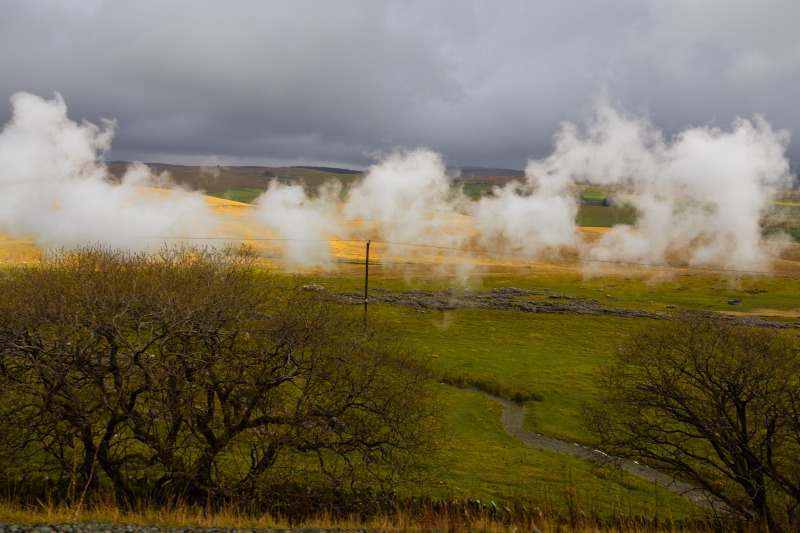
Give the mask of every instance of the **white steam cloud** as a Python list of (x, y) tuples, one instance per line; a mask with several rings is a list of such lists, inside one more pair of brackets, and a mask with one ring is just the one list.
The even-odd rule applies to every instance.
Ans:
[[(396, 151), (369, 168), (362, 180), (343, 192), (338, 182), (326, 184), (311, 198), (300, 185), (284, 185), (274, 181), (254, 205), (252, 220), (283, 240), (284, 254), (290, 263), (299, 265), (334, 264), (331, 239), (371, 239), (389, 243), (387, 255), (410, 257), (418, 244), (463, 257), (468, 249), (518, 253), (533, 259), (555, 257), (564, 252), (577, 253), (587, 261), (618, 261), (652, 264), (695, 264), (743, 270), (765, 268), (770, 249), (761, 240), (760, 218), (780, 188), (790, 183), (789, 166), (785, 154), (789, 133), (773, 130), (765, 118), (737, 119), (727, 128), (694, 127), (668, 138), (644, 118), (628, 114), (601, 97), (584, 129), (565, 122), (554, 138), (554, 151), (549, 157), (528, 162), (525, 183), (514, 182), (475, 202), (454, 187), (441, 155), (426, 149)], [(154, 176), (145, 165), (132, 164), (120, 185), (112, 185), (100, 159), (109, 151), (115, 124), (105, 120), (99, 125), (70, 121), (62, 97), (47, 100), (22, 92), (12, 97), (13, 117), (0, 134), (0, 226), (4, 231), (32, 237), (43, 245), (69, 245), (89, 241), (105, 241), (128, 247), (142, 246), (139, 238), (214, 236), (215, 220), (201, 196), (185, 194), (159, 195), (141, 185), (164, 185), (168, 176)], [(617, 226), (593, 241), (582, 238), (575, 221), (579, 208), (575, 186), (585, 183), (616, 186), (618, 200), (634, 206), (638, 216), (634, 226)]]
[(105, 119), (100, 126), (85, 121), (80, 124), (68, 119), (66, 103), (58, 93), (51, 101), (26, 93), (17, 93), (12, 97), (13, 115), (0, 134), (0, 228), (17, 236), (33, 238), (44, 246), (71, 246), (84, 242), (106, 242), (119, 246), (133, 248), (145, 246), (151, 239), (210, 235), (214, 222), (202, 197), (190, 195), (164, 195), (141, 188), (147, 184), (163, 184), (165, 176), (153, 176), (144, 165), (132, 165), (119, 186), (112, 185), (104, 165), (98, 160), (110, 150), (115, 124)]
[(310, 199), (301, 185), (285, 185), (272, 180), (267, 191), (257, 198), (255, 203), (258, 208), (255, 218), (260, 224), (279, 233), (283, 239), (285, 257), (291, 265), (329, 265), (333, 260), (329, 240), (341, 232), (337, 214), (337, 204), (341, 191), (341, 185), (337, 182), (329, 182), (322, 187), (317, 198)]
[(595, 114), (583, 134), (571, 123), (564, 124), (556, 139), (555, 151), (532, 172), (544, 176), (568, 176), (575, 181), (628, 186), (629, 192), (626, 198), (638, 211), (636, 226), (618, 226), (584, 251), (586, 258), (660, 264), (676, 260), (696, 265), (710, 265), (736, 269), (764, 269), (767, 250), (761, 241), (760, 216), (773, 200), (779, 189), (790, 183), (789, 166), (785, 153), (790, 134), (785, 131), (774, 131), (764, 117), (756, 116), (752, 121), (737, 118), (727, 130), (711, 127), (689, 128), (668, 140), (645, 119), (625, 114), (604, 100), (597, 102)]
[(494, 190), (494, 197), (482, 197), (473, 212), (481, 232), (483, 245), (490, 250), (505, 250), (540, 257), (557, 254), (564, 249), (574, 247), (578, 241), (575, 217), (578, 211), (578, 204), (572, 188), (572, 181), (566, 173), (551, 169), (549, 163), (531, 160), (526, 169), (526, 186), (521, 188), (514, 182)]
[(464, 247), (469, 238), (461, 219), (459, 208), (464, 205), (464, 197), (453, 190), (451, 180), (441, 156), (429, 150), (419, 150), (394, 152), (369, 169), (364, 179), (350, 190), (344, 209), (345, 219), (351, 222), (377, 223), (376, 228), (379, 232), (379, 238), (394, 243), (416, 243), (442, 247)]

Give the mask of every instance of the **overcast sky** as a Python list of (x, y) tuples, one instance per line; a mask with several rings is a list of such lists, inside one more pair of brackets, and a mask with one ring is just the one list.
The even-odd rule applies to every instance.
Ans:
[(669, 136), (688, 126), (713, 125), (726, 128), (734, 118), (763, 114), (772, 126), (794, 132), (788, 151), (796, 169), (800, 154), (800, 3), (796, 0), (550, 0), (406, 0), (389, 1), (367, 0), (206, 1), (0, 0), (0, 119), (4, 123), (11, 118), (10, 95), (25, 90), (50, 99), (55, 91), (64, 95), (72, 119), (97, 122), (103, 117), (117, 120), (112, 159), (193, 164), (315, 164), (364, 168), (378, 155), (399, 147), (427, 147), (443, 154), (447, 163), (523, 169), (529, 158), (547, 156), (562, 120), (581, 122), (591, 113), (593, 99), (603, 90), (628, 111), (646, 116)]

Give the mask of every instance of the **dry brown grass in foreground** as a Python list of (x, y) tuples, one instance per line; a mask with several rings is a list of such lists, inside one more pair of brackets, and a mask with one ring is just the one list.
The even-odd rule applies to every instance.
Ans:
[(492, 518), (488, 514), (466, 518), (459, 512), (442, 506), (411, 510), (400, 510), (391, 514), (381, 514), (369, 517), (352, 516), (341, 518), (326, 514), (295, 520), (269, 514), (249, 513), (230, 508), (209, 512), (205, 509), (180, 505), (168, 507), (149, 507), (131, 511), (123, 510), (113, 504), (79, 505), (55, 505), (43, 502), (28, 506), (0, 501), (0, 522), (19, 524), (107, 523), (184, 528), (207, 528), (303, 530), (307, 528), (343, 531), (385, 531), (522, 533), (526, 532), (615, 533), (670, 533), (678, 531), (689, 533), (706, 533), (728, 531), (743, 533), (756, 533), (758, 529), (747, 524), (730, 522), (720, 518), (715, 518), (674, 521), (670, 518), (657, 518), (637, 516), (602, 517), (577, 511), (567, 515), (552, 514), (536, 510), (524, 518), (518, 515), (509, 518), (502, 516)]

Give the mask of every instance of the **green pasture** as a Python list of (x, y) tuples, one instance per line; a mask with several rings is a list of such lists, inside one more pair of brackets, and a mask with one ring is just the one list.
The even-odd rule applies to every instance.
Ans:
[(576, 219), (577, 225), (587, 227), (611, 227), (622, 224), (633, 225), (636, 221), (636, 212), (635, 208), (628, 206), (605, 206), (599, 205), (581, 204)]
[(763, 234), (768, 237), (772, 237), (781, 234), (787, 235), (797, 242), (800, 242), (800, 204), (794, 201), (781, 200), (774, 203), (763, 215), (762, 222)]
[(211, 191), (207, 192), (207, 195), (223, 199), (246, 203), (252, 203), (255, 199), (266, 191), (266, 188), (246, 187), (248, 188), (230, 189), (226, 189)]
[(580, 192), (580, 198), (584, 200), (595, 201), (601, 201), (605, 199), (609, 194), (605, 191), (587, 189)]
[[(430, 357), (436, 374), (455, 382), (460, 377), (467, 381), (500, 384), (509, 390), (541, 397), (541, 401), (527, 401), (525, 425), (527, 429), (573, 442), (587, 442), (588, 437), (581, 424), (582, 407), (595, 396), (598, 386), (594, 378), (596, 370), (609, 361), (624, 338), (652, 324), (654, 319), (566, 314), (535, 314), (512, 311), (468, 309), (449, 311), (434, 311), (372, 303), (369, 308), (369, 319), (392, 329), (417, 353)], [(580, 459), (530, 448), (504, 431), (500, 422), (502, 406), (481, 394), (442, 384), (433, 384), (440, 390), (440, 408), (452, 448), (438, 482), (424, 488), (426, 496), (475, 498), (500, 503), (518, 501), (562, 511), (573, 505), (586, 512), (681, 518), (701, 513), (678, 496), (616, 470)], [(464, 288), (485, 289), (512, 287), (540, 292), (525, 298), (557, 301), (572, 297), (596, 300), (604, 307), (669, 312), (690, 309), (721, 311), (764, 309), (788, 310), (800, 307), (800, 280), (792, 279), (711, 276), (645, 272), (638, 276), (586, 278), (580, 275), (542, 273), (522, 268), (515, 272), (477, 276), (466, 282), (447, 277), (405, 279), (382, 277), (380, 264), (371, 266), (370, 288), (395, 290)], [(363, 292), (363, 279), (332, 274), (305, 278), (300, 283), (317, 282), (332, 291)], [(729, 300), (741, 300), (741, 305), (728, 305)], [(661, 273), (666, 279), (653, 279)]]
[(515, 312), (468, 309), (453, 311), (420, 313), (413, 309), (376, 305), (371, 312), (387, 320), (391, 326), (402, 332), (410, 345), (433, 358), (435, 367), (442, 376), (461, 376), (483, 382), (498, 381), (512, 390), (541, 396), (544, 400), (527, 402), (526, 427), (530, 430), (571, 441), (587, 441), (580, 417), (583, 406), (595, 393), (594, 371), (610, 358), (619, 341), (642, 326), (646, 319), (626, 320), (602, 316), (536, 314)]
[(457, 389), (441, 384), (441, 407), (446, 416), (445, 423), (453, 448), (440, 482), (431, 486), (430, 496), (438, 497), (479, 499), (488, 504), (491, 500), (499, 503), (513, 501), (525, 503), (531, 508), (536, 505), (545, 510), (566, 511), (569, 507), (569, 497), (577, 509), (587, 512), (594, 511), (604, 515), (637, 515), (681, 518), (699, 513), (682, 498), (663, 489), (612, 468), (576, 458), (531, 448), (502, 430), (500, 419), (503, 410), (499, 404), (475, 392)]
[[(654, 319), (566, 314), (535, 314), (510, 311), (467, 309), (447, 311), (408, 308), (372, 303), (368, 316), (397, 331), (409, 346), (431, 358), (437, 374), (451, 382), (498, 383), (513, 393), (541, 396), (542, 401), (526, 401), (526, 429), (574, 442), (589, 442), (581, 421), (582, 408), (597, 393), (596, 370), (608, 362), (626, 337), (654, 323)], [(537, 499), (560, 509), (564, 507), (568, 475), (580, 493), (581, 509), (598, 509), (602, 512), (625, 512), (626, 504), (653, 512), (656, 500), (676, 517), (692, 511), (683, 500), (626, 475), (577, 459), (528, 448), (504, 431), (499, 422), (502, 406), (477, 393), (442, 385), (441, 401), (448, 428), (457, 444), (458, 460), (451, 461), (441, 489), (455, 491), (455, 496), (504, 499), (536, 495)], [(663, 274), (667, 278), (657, 281), (652, 271), (638, 276), (585, 278), (579, 275), (549, 274), (531, 272), (477, 276), (465, 284), (472, 290), (513, 287), (541, 292), (525, 298), (559, 301), (569, 296), (597, 300), (604, 307), (672, 313), (680, 310), (743, 311), (762, 309), (790, 310), (799, 307), (800, 280), (786, 279)], [(395, 290), (463, 288), (465, 283), (450, 278), (390, 279), (375, 277), (370, 282), (370, 288)], [(363, 291), (362, 279), (321, 278), (316, 281), (332, 290)], [(728, 300), (741, 300), (741, 305), (729, 305)], [(371, 272), (380, 273), (380, 266), (374, 266)]]
[[(652, 323), (652, 319), (564, 314), (535, 314), (507, 311), (468, 309), (449, 311), (435, 311), (374, 304), (369, 307), (370, 316), (385, 321), (419, 351), (432, 357), (438, 372), (452, 382), (476, 382), (501, 385), (513, 394), (544, 397), (542, 402), (528, 402), (526, 422), (528, 429), (565, 439), (585, 441), (587, 437), (580, 425), (581, 408), (596, 390), (592, 373), (608, 359), (626, 336)], [(763, 308), (781, 310), (796, 309), (800, 304), (800, 281), (791, 279), (747, 278), (737, 280), (720, 277), (680, 276), (659, 283), (647, 278), (584, 278), (579, 275), (488, 275), (475, 281), (472, 287), (484, 289), (512, 287), (541, 292), (526, 298), (556, 301), (567, 296), (597, 300), (606, 308), (623, 308), (669, 313), (681, 310), (744, 311)], [(410, 281), (376, 278), (370, 282), (371, 289), (445, 289), (454, 281), (445, 278)], [(360, 280), (320, 279), (320, 283), (332, 289), (359, 292), (364, 290)], [(741, 301), (736, 305), (728, 304), (732, 300)]]
[(762, 235), (766, 238), (773, 238), (779, 236), (787, 236), (795, 242), (800, 242), (800, 223), (798, 223), (798, 227), (765, 226), (762, 229)]
[(287, 185), (298, 184), (302, 184), (307, 193), (311, 195), (316, 195), (319, 188), (323, 185), (330, 181), (338, 181), (345, 190), (355, 182), (363, 178), (362, 174), (338, 174), (315, 171), (299, 175), (283, 173), (277, 173), (275, 177), (270, 179), (276, 179), (281, 183)]
[(487, 182), (466, 182), (459, 185), (459, 186), (465, 195), (474, 200), (477, 200), (484, 196), (491, 195), (495, 184)]
[[(261, 179), (266, 185), (271, 180), (276, 180), (280, 183), (287, 185), (301, 184), (309, 195), (316, 195), (318, 190), (321, 186), (329, 181), (334, 180), (339, 181), (345, 188), (356, 180), (361, 178), (360, 174), (351, 175), (311, 172), (305, 175), (277, 175)], [(266, 191), (267, 187), (249, 187), (244, 187), (210, 190), (206, 194), (213, 197), (221, 198), (246, 203), (252, 203), (255, 199)]]

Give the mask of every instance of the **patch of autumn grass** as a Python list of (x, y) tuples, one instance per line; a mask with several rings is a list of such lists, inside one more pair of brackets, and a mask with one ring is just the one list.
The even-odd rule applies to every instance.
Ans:
[[(108, 523), (141, 526), (172, 527), (184, 529), (209, 528), (225, 528), (238, 530), (265, 529), (305, 531), (322, 529), (332, 531), (402, 531), (425, 532), (429, 531), (507, 533), (517, 531), (571, 531), (575, 533), (638, 533), (645, 530), (652, 533), (681, 531), (702, 533), (719, 530), (719, 521), (708, 518), (684, 519), (667, 516), (652, 517), (623, 514), (607, 517), (577, 513), (570, 516), (533, 511), (523, 518), (518, 515), (509, 520), (481, 515), (466, 519), (461, 515), (429, 506), (413, 510), (401, 509), (396, 512), (366, 517), (354, 516), (340, 519), (329, 515), (315, 516), (299, 521), (291, 521), (266, 514), (249, 513), (228, 509), (214, 511), (178, 506), (145, 508), (135, 511), (123, 511), (117, 507), (102, 504), (79, 510), (72, 506), (51, 506), (44, 503), (24, 507), (0, 500), (0, 523), (37, 525), (75, 523)], [(747, 529), (740, 529), (744, 533), (750, 533)]]

